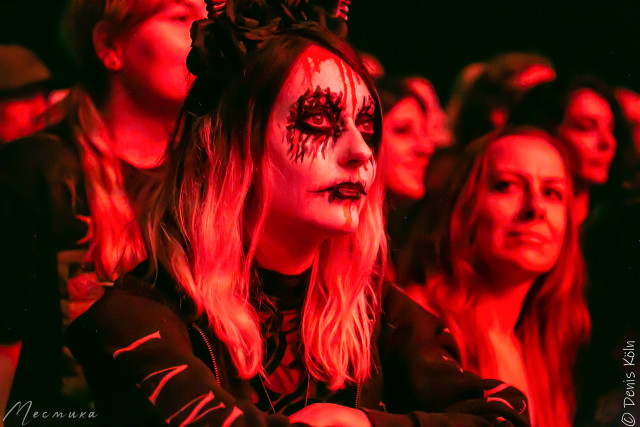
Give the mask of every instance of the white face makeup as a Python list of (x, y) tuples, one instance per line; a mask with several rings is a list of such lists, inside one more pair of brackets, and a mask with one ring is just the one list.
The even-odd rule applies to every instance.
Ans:
[(490, 145), (487, 152), (487, 185), (486, 194), (480, 202), (475, 235), (479, 260), (487, 269), (497, 274), (506, 271), (517, 271), (535, 274), (545, 273), (555, 265), (563, 243), (567, 220), (567, 174), (563, 158), (553, 145), (541, 137), (530, 135), (514, 135), (501, 138)]
[(304, 225), (310, 232), (333, 233), (354, 232), (358, 227), (360, 213), (375, 177), (376, 169), (373, 146), (375, 102), (361, 77), (342, 60), (325, 49), (312, 44), (299, 56), (277, 98), (267, 127), (266, 146), (273, 168), (271, 194), (272, 198), (267, 221), (294, 226)]

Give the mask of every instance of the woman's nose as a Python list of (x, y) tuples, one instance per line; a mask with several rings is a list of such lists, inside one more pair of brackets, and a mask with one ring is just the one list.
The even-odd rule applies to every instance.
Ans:
[(416, 155), (427, 156), (431, 156), (434, 152), (437, 145), (437, 141), (439, 137), (437, 129), (425, 126), (424, 128), (417, 132), (413, 134), (414, 140), (414, 152)]
[(372, 159), (374, 154), (373, 150), (367, 143), (360, 132), (356, 127), (354, 123), (347, 123), (343, 132), (338, 141), (336, 148), (338, 162), (340, 166), (351, 169), (356, 169), (364, 165)]
[(598, 147), (600, 151), (607, 151), (614, 150), (616, 146), (616, 140), (614, 135), (612, 131), (608, 129), (603, 129), (599, 134), (599, 140)]
[(436, 146), (437, 135), (428, 132), (424, 134), (417, 136), (417, 140), (415, 146), (415, 153), (419, 155), (430, 156), (434, 153)]
[(546, 212), (544, 207), (542, 203), (542, 195), (534, 191), (527, 191), (524, 196), (521, 217), (531, 220), (538, 219), (544, 219)]

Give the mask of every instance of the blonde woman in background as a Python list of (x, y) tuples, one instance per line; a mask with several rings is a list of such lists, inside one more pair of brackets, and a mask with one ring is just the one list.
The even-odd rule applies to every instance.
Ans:
[(158, 166), (191, 83), (185, 61), (190, 45), (189, 30), (191, 23), (205, 15), (205, 4), (194, 0), (167, 2), (156, 0), (73, 0), (70, 6), (69, 33), (81, 70), (80, 84), (72, 92), (69, 113), (63, 122), (31, 137), (0, 149), (0, 236), (2, 282), (0, 286), (0, 371), (1, 376), (0, 408), (7, 408), (7, 423), (17, 420), (15, 402), (31, 401), (34, 411), (85, 408), (87, 397), (79, 396), (74, 377), (78, 375), (62, 352), (62, 328), (100, 296), (104, 285), (136, 265), (146, 254), (135, 222), (126, 183), (144, 170)]

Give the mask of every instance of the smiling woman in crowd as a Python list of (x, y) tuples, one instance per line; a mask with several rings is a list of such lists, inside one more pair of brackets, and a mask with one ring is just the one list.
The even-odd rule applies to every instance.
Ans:
[(549, 135), (536, 129), (518, 128), (494, 133), (469, 145), (462, 153), (442, 196), (448, 208), (438, 211), (428, 209), (416, 226), (415, 238), (408, 247), (415, 256), (407, 271), (426, 270), (427, 284), (412, 284), (405, 289), (415, 300), (442, 317), (461, 347), (463, 367), (484, 376), (498, 378), (524, 391), (529, 400), (533, 424), (541, 426), (570, 426), (574, 410), (572, 366), (579, 345), (589, 333), (589, 318), (583, 295), (583, 264), (578, 242), (578, 227), (573, 212), (571, 180), (561, 146)]

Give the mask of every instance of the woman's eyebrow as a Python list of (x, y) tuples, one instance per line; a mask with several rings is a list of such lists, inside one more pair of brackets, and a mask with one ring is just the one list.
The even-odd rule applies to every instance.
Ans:
[(566, 185), (566, 179), (561, 177), (548, 177), (550, 178), (546, 178), (542, 181), (545, 183), (557, 184)]
[[(499, 177), (501, 175), (507, 175), (516, 177), (520, 179), (533, 180), (534, 178), (533, 176), (527, 173), (520, 170), (515, 170), (507, 168), (500, 168), (492, 171), (490, 175), (493, 178)], [(547, 177), (542, 177), (542, 182), (554, 182), (565, 183), (566, 178), (562, 176), (549, 176)]]
[(308, 102), (312, 100), (316, 100), (320, 101), (324, 100), (324, 104), (334, 104), (339, 107), (342, 103), (342, 92), (337, 93), (333, 91), (328, 87), (323, 89), (318, 86), (312, 93), (311, 89), (308, 89), (293, 102), (291, 107), (298, 106), (302, 108), (306, 107)]
[(596, 118), (594, 114), (584, 113), (578, 113), (573, 115), (573, 117), (571, 117), (571, 121), (578, 123), (586, 123), (591, 126), (597, 126), (598, 123)]
[(373, 116), (375, 109), (375, 105), (376, 105), (373, 99), (370, 95), (366, 96), (363, 96), (362, 101), (362, 107), (357, 111), (356, 115), (356, 119), (362, 116), (363, 115), (369, 115)]

